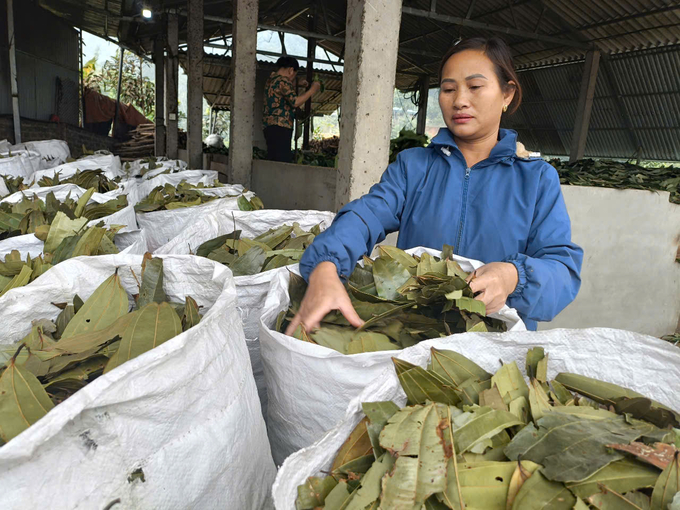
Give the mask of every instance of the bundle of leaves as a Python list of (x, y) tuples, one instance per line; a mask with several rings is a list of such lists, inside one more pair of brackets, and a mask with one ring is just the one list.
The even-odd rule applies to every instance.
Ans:
[[(426, 253), (420, 256), (413, 256), (395, 247), (381, 246), (379, 257), (374, 260), (364, 257), (363, 266), (357, 265), (346, 286), (355, 310), (365, 323), (359, 330), (352, 327), (339, 311), (331, 312), (322, 319), (320, 328), (310, 332), (299, 326), (294, 335), (298, 339), (327, 347), (346, 354), (403, 349), (414, 345), (423, 340), (442, 337), (466, 331), (487, 332), (503, 332), (507, 326), (500, 320), (487, 317), (484, 303), (476, 299), (466, 280), (469, 275), (451, 257), (453, 249), (445, 245), (441, 260)], [(283, 333), (300, 308), (307, 286), (301, 277), (291, 273), (289, 286), (290, 308), (279, 315), (275, 329)]]
[(79, 256), (88, 256), (120, 253), (113, 241), (115, 235), (123, 226), (104, 228), (102, 223), (96, 226), (86, 227), (88, 220), (84, 218), (70, 219), (62, 212), (58, 212), (52, 224), (47, 226), (47, 230), (42, 230), (35, 235), (44, 241), (43, 254), (33, 259), (28, 255), (24, 261), (19, 251), (13, 250), (0, 265), (0, 297), (11, 289), (21, 287), (33, 281), (53, 266), (65, 260)]
[(3, 175), (2, 177), (9, 192), (11, 194), (31, 188), (30, 185), (24, 184), (24, 178), (20, 176), (15, 177)]
[(34, 233), (38, 237), (42, 239), (46, 237), (52, 223), (60, 212), (70, 220), (83, 219), (83, 225), (89, 221), (96, 220), (118, 212), (128, 205), (127, 197), (123, 195), (104, 203), (88, 203), (95, 191), (93, 187), (76, 200), (70, 197), (70, 192), (63, 201), (57, 200), (54, 193), (50, 192), (43, 201), (35, 196), (23, 198), (20, 202), (14, 204), (0, 203), (0, 240), (16, 236)]
[(85, 170), (83, 171), (77, 170), (75, 174), (67, 179), (62, 180), (57, 171), (52, 177), (44, 176), (37, 184), (42, 187), (49, 187), (67, 183), (74, 184), (86, 189), (93, 188), (100, 193), (106, 193), (118, 189), (118, 185), (112, 180), (107, 177), (100, 168), (95, 170)]
[(0, 380), (0, 443), (7, 442), (40, 419), (54, 407), (100, 376), (189, 329), (200, 322), (199, 307), (190, 296), (181, 304), (169, 303), (163, 289), (163, 261), (146, 254), (142, 269), (140, 291), (131, 312), (127, 291), (122, 287), (117, 272), (101, 284), (85, 302), (76, 295), (71, 303), (58, 303), (54, 305), (62, 310), (55, 321), (41, 319), (34, 321), (32, 331), (17, 344), (0, 348), (1, 375)]
[(298, 150), (295, 154), (295, 163), (301, 165), (307, 165), (334, 168), (336, 164), (337, 155), (324, 152), (315, 152)]
[(630, 163), (624, 163), (608, 160), (581, 159), (572, 163), (555, 159), (549, 162), (558, 172), (561, 184), (601, 187), (621, 189), (633, 189), (653, 191), (670, 191), (670, 203), (680, 203), (680, 167), (671, 166), (654, 168), (647, 168)]
[[(267, 159), (267, 151), (264, 149), (260, 149), (259, 147), (253, 146), (252, 152), (253, 158), (254, 159)], [(228, 149), (227, 147), (227, 151), (228, 153)]]
[(339, 146), (339, 138), (336, 134), (334, 136), (317, 140), (317, 139), (310, 140), (309, 143), (310, 150), (317, 153), (322, 152), (326, 154), (331, 155), (334, 157), (337, 155)]
[(425, 135), (419, 135), (413, 131), (403, 128), (400, 132), (398, 137), (390, 141), (390, 154), (389, 163), (396, 161), (397, 155), (402, 151), (411, 148), (428, 146), (428, 137)]
[(408, 400), (402, 409), (391, 401), (363, 403), (365, 416), (339, 450), (328, 477), (309, 477), (298, 489), (297, 509), (356, 510), (362, 509), (506, 510), (668, 509), (680, 487), (680, 454), (673, 442), (677, 440), (678, 413), (629, 389), (575, 374), (562, 373), (550, 382), (547, 377), (548, 357), (539, 346), (528, 351), (526, 367), (531, 383), (526, 383), (515, 362), (503, 364), (494, 376), (457, 352), (433, 349), (428, 370), (394, 358), (397, 375)]
[(306, 249), (320, 232), (320, 225), (316, 225), (308, 232), (301, 229), (297, 222), (292, 226), (284, 225), (270, 230), (252, 239), (241, 237), (241, 231), (236, 230), (232, 233), (220, 236), (205, 242), (198, 247), (196, 255), (208, 258), (226, 265), (231, 269), (234, 276), (252, 275), (297, 263)]

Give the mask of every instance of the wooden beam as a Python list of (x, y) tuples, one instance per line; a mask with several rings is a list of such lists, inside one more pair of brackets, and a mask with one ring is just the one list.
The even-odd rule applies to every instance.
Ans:
[(170, 13), (167, 15), (166, 34), (166, 50), (167, 54), (166, 61), (165, 86), (166, 102), (165, 107), (166, 129), (166, 150), (167, 154), (170, 159), (177, 159), (178, 155), (178, 96), (179, 74), (179, 59), (178, 55), (179, 47), (179, 27), (177, 14)]
[(164, 67), (165, 60), (164, 56), (165, 42), (162, 35), (158, 35), (155, 39), (154, 44), (155, 85), (155, 157), (166, 156), (166, 142), (165, 111), (165, 65)]
[(600, 59), (600, 54), (599, 50), (592, 50), (587, 53), (584, 65), (584, 69), (578, 103), (575, 124), (573, 132), (570, 154), (570, 163), (583, 158), (585, 151), (589, 126)]
[(418, 85), (419, 89), (419, 102), (418, 107), (417, 128), (416, 130), (417, 134), (425, 134), (427, 116), (430, 76), (425, 75), (420, 78)]

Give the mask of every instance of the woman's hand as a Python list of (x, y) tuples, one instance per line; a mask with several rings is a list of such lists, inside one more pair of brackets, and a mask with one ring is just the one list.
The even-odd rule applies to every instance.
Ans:
[(286, 335), (292, 336), (301, 323), (307, 331), (311, 331), (319, 326), (322, 319), (330, 312), (338, 309), (353, 327), (360, 327), (364, 322), (358, 315), (352, 306), (351, 301), (337, 273), (337, 268), (333, 262), (322, 262), (312, 272), (309, 279), (309, 285), (298, 312), (286, 330)]
[(310, 90), (314, 91), (312, 92), (314, 93), (318, 92), (321, 88), (321, 84), (317, 81), (313, 81), (311, 85)]
[(504, 306), (508, 296), (514, 292), (518, 282), (518, 273), (516, 268), (512, 263), (499, 262), (495, 262), (484, 265), (469, 276), (467, 280), (472, 290), (475, 294), (475, 299), (482, 301), (486, 306), (487, 315), (497, 312)]

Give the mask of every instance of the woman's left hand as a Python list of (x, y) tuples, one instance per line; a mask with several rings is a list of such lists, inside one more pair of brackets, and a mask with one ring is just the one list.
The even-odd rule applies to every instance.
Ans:
[(487, 315), (497, 312), (504, 306), (508, 296), (514, 292), (518, 282), (518, 273), (516, 268), (512, 263), (498, 262), (493, 262), (483, 266), (470, 275), (467, 280), (472, 290), (475, 294), (475, 299), (482, 301), (486, 306)]

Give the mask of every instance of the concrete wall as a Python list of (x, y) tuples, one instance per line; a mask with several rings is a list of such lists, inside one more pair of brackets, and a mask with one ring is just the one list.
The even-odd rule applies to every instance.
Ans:
[(254, 118), (253, 133), (253, 146), (265, 150), (267, 149), (266, 142), (263, 131), (263, 118), (264, 102), (265, 86), (268, 78), (271, 73), (269, 70), (258, 70), (257, 75), (255, 93)]
[(283, 163), (264, 160), (253, 160), (253, 167), (251, 188), (261, 198), (268, 209), (298, 210), (303, 209), (327, 211), (333, 210), (335, 197), (336, 169)]

